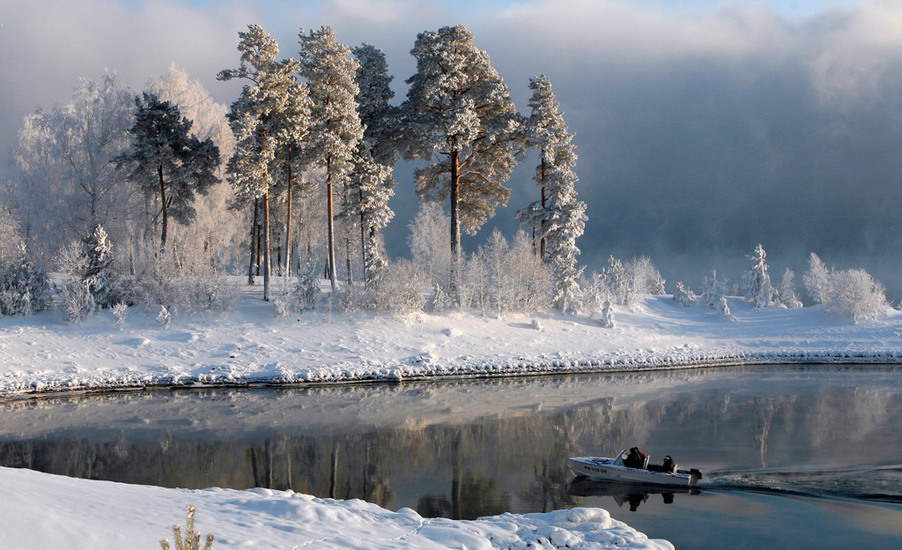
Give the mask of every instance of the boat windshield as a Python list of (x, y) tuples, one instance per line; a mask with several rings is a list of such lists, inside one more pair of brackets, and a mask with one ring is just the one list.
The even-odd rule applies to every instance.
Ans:
[(628, 456), (628, 450), (624, 449), (617, 456), (614, 461), (614, 464), (623, 466), (625, 460)]

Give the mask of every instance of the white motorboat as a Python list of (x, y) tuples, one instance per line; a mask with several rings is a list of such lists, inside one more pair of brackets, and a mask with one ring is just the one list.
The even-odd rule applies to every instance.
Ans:
[(702, 477), (701, 471), (694, 469), (686, 470), (678, 469), (674, 464), (672, 469), (654, 466), (648, 467), (648, 456), (645, 457), (643, 467), (627, 467), (624, 462), (629, 454), (627, 450), (623, 450), (616, 457), (570, 457), (568, 463), (569, 467), (575, 474), (593, 479), (630, 483), (675, 486), (695, 486)]

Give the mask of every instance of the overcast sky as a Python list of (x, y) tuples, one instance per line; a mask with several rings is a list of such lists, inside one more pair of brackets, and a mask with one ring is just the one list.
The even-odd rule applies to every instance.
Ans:
[[(801, 271), (808, 250), (841, 267), (865, 267), (892, 288), (902, 288), (897, 276), (902, 237), (902, 1), (806, 0), (717, 1), (617, 0), (524, 0), (520, 1), (362, 0), (279, 1), (157, 0), (0, 0), (0, 152), (5, 160), (26, 112), (67, 102), (80, 77), (98, 78), (106, 68), (116, 72), (137, 91), (174, 63), (202, 82), (216, 100), (228, 105), (238, 93), (235, 85), (214, 80), (218, 70), (237, 65), (237, 33), (258, 22), (279, 40), (284, 55), (296, 55), (298, 30), (330, 25), (347, 45), (369, 42), (386, 51), (399, 103), (415, 64), (409, 52), (417, 33), (459, 23), (467, 25), (506, 81), (521, 112), (525, 112), (530, 76), (548, 74), (578, 147), (578, 192), (589, 205), (587, 234), (579, 242), (590, 270), (599, 269), (607, 256), (650, 255), (666, 278), (697, 284), (706, 271), (717, 268), (738, 282), (745, 255), (760, 241), (770, 255), (777, 280), (785, 265)], [(531, 166), (522, 166), (513, 174), (511, 204), (491, 221), (510, 235), (516, 227), (513, 212), (536, 198)], [(388, 230), (390, 249), (399, 250), (414, 201), (409, 176), (401, 166), (398, 196), (393, 205), (400, 215)], [(484, 231), (470, 245), (485, 239)]]

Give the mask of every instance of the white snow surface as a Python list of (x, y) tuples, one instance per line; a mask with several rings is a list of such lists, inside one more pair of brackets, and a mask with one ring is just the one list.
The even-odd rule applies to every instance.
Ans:
[[(241, 297), (230, 312), (176, 314), (168, 330), (155, 321), (156, 311), (130, 308), (121, 331), (110, 311), (101, 311), (77, 327), (67, 324), (58, 310), (45, 311), (30, 317), (0, 318), (0, 399), (23, 399), (50, 392), (135, 388), (172, 385), (230, 385), (339, 382), (649, 369), (760, 363), (902, 363), (902, 313), (888, 308), (881, 320), (857, 324), (827, 314), (822, 307), (755, 309), (738, 298), (729, 298), (729, 317), (700, 307), (683, 308), (666, 296), (646, 296), (633, 311), (615, 308), (616, 328), (603, 329), (596, 315), (567, 316), (548, 313), (497, 317), (468, 312), (401, 316), (371, 312), (314, 311), (277, 318), (272, 304), (262, 301), (260, 287), (235, 286)], [(164, 537), (173, 543), (171, 525), (185, 523), (185, 503), (197, 504), (196, 530), (217, 536), (213, 548), (527, 548), (673, 548), (667, 541), (653, 540), (610, 517), (606, 510), (584, 508), (526, 515), (507, 514), (470, 521), (422, 518), (411, 509), (390, 511), (359, 500), (341, 501), (263, 489), (240, 491), (214, 488), (194, 491), (74, 479), (0, 467), (0, 516), (3, 548), (157, 548)]]

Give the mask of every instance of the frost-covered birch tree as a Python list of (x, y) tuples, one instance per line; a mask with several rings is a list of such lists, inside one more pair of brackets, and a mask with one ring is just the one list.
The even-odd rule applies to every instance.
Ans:
[(219, 150), (210, 138), (202, 141), (190, 133), (192, 122), (181, 115), (179, 108), (170, 102), (162, 100), (153, 93), (145, 92), (136, 99), (135, 125), (128, 131), (132, 137), (131, 150), (116, 158), (119, 165), (127, 168), (131, 179), (143, 192), (149, 203), (157, 205), (151, 218), (160, 220), (160, 249), (166, 249), (169, 219), (188, 225), (197, 216), (193, 204), (196, 194), (205, 195), (218, 180), (215, 173), (220, 161)]
[(277, 42), (258, 25), (250, 25), (247, 32), (240, 32), (238, 49), (241, 54), (240, 66), (236, 69), (223, 70), (217, 75), (220, 80), (240, 79), (247, 80), (238, 99), (232, 105), (228, 116), (236, 141), (235, 151), (228, 163), (229, 180), (235, 188), (238, 199), (262, 204), (263, 218), (263, 251), (264, 300), (270, 300), (271, 257), (270, 228), (270, 195), (275, 182), (273, 166), (282, 146), (288, 138), (283, 135), (286, 127), (285, 114), (292, 100), (295, 81), (292, 75), (298, 68), (297, 62), (289, 59), (277, 60), (279, 52)]
[[(75, 236), (80, 236), (99, 223), (105, 224), (114, 239), (123, 240), (139, 204), (134, 200), (133, 187), (123, 183), (111, 161), (129, 147), (128, 130), (134, 122), (134, 95), (114, 73), (108, 72), (96, 80), (83, 80), (74, 92), (70, 103), (47, 111), (40, 110), (25, 117), (13, 158), (16, 170), (12, 179), (11, 207), (20, 221), (22, 237), (30, 244), (30, 252), (39, 254), (58, 251)], [(52, 200), (36, 200), (37, 197), (52, 197)]]
[(495, 208), (507, 204), (510, 192), (503, 184), (509, 177), (523, 146), (519, 130), (520, 122), (506, 85), (493, 67), (487, 54), (474, 46), (472, 34), (462, 25), (419, 33), (411, 53), (416, 58), (417, 72), (407, 80), (410, 87), (402, 108), (405, 125), (401, 150), (406, 159), (425, 159), (433, 163), (415, 171), (416, 192), (422, 201), (450, 202), (450, 238), (452, 259), (449, 290), (451, 299), (460, 305), (461, 229), (472, 234), (494, 214)]
[(306, 154), (310, 164), (322, 170), (325, 179), (328, 234), (328, 264), (329, 276), (333, 292), (337, 289), (337, 271), (335, 253), (335, 241), (333, 187), (347, 184), (348, 174), (352, 168), (354, 156), (358, 143), (363, 138), (363, 130), (357, 110), (356, 98), (358, 91), (355, 76), (358, 64), (356, 60), (350, 58), (350, 48), (338, 42), (331, 27), (324, 27), (305, 33), (303, 29), (299, 30), (300, 58), (300, 73), (307, 83), (311, 103), (311, 123), (305, 146)]
[(584, 268), (578, 267), (576, 257), (580, 252), (575, 243), (584, 232), (586, 219), (586, 204), (576, 198), (575, 184), (578, 179), (573, 170), (577, 157), (570, 133), (560, 112), (550, 81), (544, 74), (530, 80), (530, 89), (534, 90), (529, 102), (531, 113), (526, 125), (527, 144), (539, 150), (540, 160), (533, 178), (540, 187), (540, 199), (517, 213), (521, 222), (530, 227), (539, 242), (539, 253), (543, 260), (550, 265), (556, 281), (553, 305), (562, 312), (576, 313), (579, 303), (579, 289), (578, 280)]

